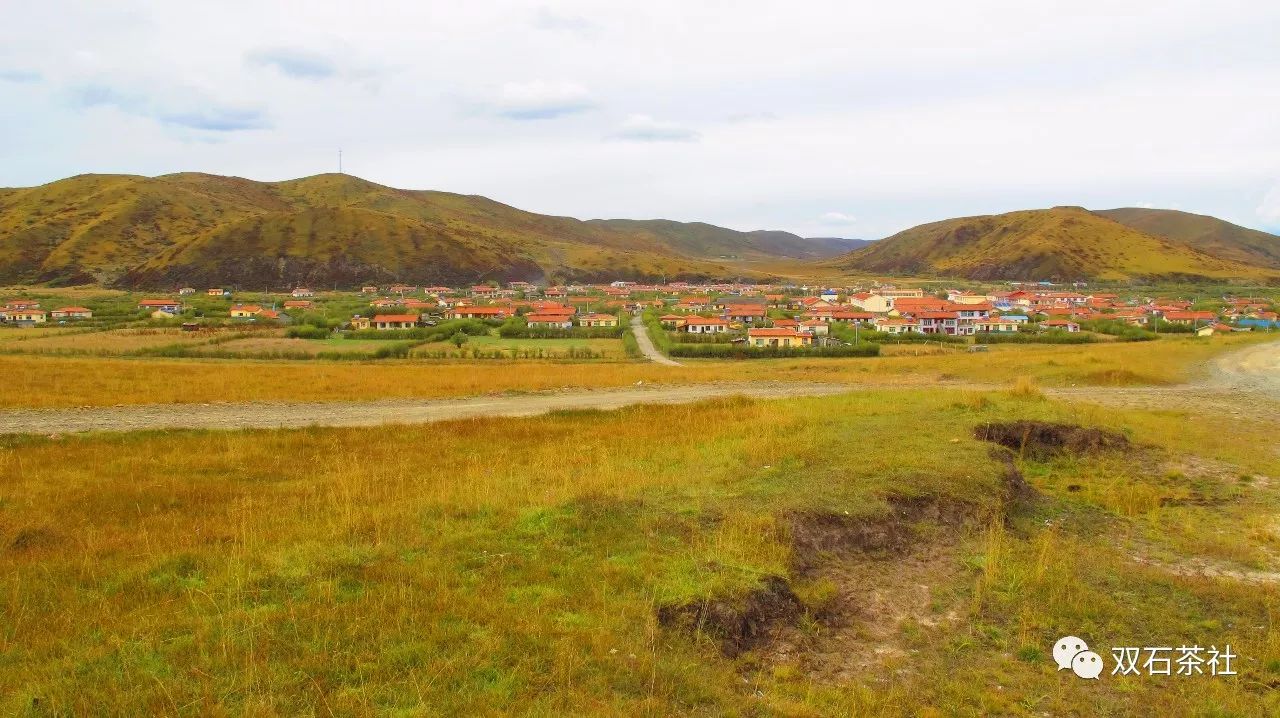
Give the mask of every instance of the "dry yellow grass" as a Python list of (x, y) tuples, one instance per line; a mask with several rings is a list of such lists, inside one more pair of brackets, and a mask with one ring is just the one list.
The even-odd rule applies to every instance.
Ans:
[[(827, 685), (768, 654), (728, 660), (709, 643), (657, 626), (655, 607), (678, 598), (731, 595), (789, 567), (788, 523), (797, 512), (875, 513), (885, 493), (927, 494), (972, 505), (985, 517), (999, 504), (1000, 466), (969, 432), (982, 421), (1015, 417), (1083, 421), (1132, 430), (1134, 440), (1171, 450), (1194, 446), (1208, 458), (1235, 460), (1268, 434), (1248, 428), (1227, 443), (1213, 426), (1162, 413), (1119, 412), (930, 389), (779, 402), (734, 401), (408, 427), (250, 432), (192, 432), (0, 439), (0, 714), (234, 714), (627, 715), (720, 714), (843, 715), (1120, 714), (1135, 705), (1170, 716), (1209, 711), (1255, 716), (1278, 708), (1267, 663), (1280, 659), (1280, 632), (1265, 622), (1278, 607), (1275, 591), (1172, 576), (1133, 563), (1126, 537), (1149, 528), (1186, 527), (1203, 536), (1275, 510), (1269, 492), (1229, 506), (1128, 506), (1125, 495), (1180, 493), (1124, 455), (1107, 460), (1076, 458), (1025, 467), (1044, 495), (1031, 512), (972, 535), (958, 534), (955, 557), (929, 579), (931, 604), (918, 607), (933, 623), (904, 625), (888, 637), (910, 650), (910, 658)], [(1230, 643), (1243, 656), (1241, 680), (1064, 681), (1043, 654), (1061, 632), (1081, 630), (1120, 642), (1134, 635)], [(1257, 457), (1259, 472), (1280, 470), (1278, 457)], [(1201, 486), (1213, 496), (1230, 496), (1222, 486)], [(849, 436), (870, 450), (849, 451)], [(1065, 486), (1094, 483), (1086, 493)]]
[(1207, 360), (1224, 351), (1267, 339), (1262, 336), (1230, 336), (1208, 339), (1168, 338), (1155, 342), (1082, 345), (1001, 345), (986, 353), (948, 352), (935, 355), (845, 359), (790, 359), (739, 361), (691, 360), (681, 367), (662, 367), (643, 362), (439, 361), (322, 362), (312, 361), (130, 359), (0, 356), (0, 371), (7, 379), (0, 402), (0, 407), (50, 407), (153, 403), (268, 400), (339, 401), (384, 398), (431, 398), (519, 391), (626, 386), (637, 382), (673, 384), (749, 380), (812, 380), (878, 385), (931, 385), (944, 381), (1008, 386), (1024, 376), (1043, 386), (1177, 383), (1186, 380)]
[(121, 354), (138, 350), (171, 345), (196, 345), (205, 343), (219, 334), (218, 332), (184, 332), (176, 328), (131, 328), (89, 332), (75, 332), (56, 334), (9, 345), (7, 349), (24, 352), (55, 352), (59, 351)]

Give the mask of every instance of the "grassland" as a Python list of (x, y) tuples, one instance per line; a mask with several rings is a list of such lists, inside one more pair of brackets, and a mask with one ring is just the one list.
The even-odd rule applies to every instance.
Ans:
[(62, 407), (152, 403), (279, 400), (336, 401), (382, 398), (434, 398), (507, 392), (628, 386), (637, 382), (673, 384), (747, 380), (844, 382), (860, 384), (927, 385), (943, 382), (1007, 385), (1026, 377), (1046, 386), (1114, 386), (1181, 383), (1215, 354), (1268, 339), (1262, 334), (1204, 338), (1166, 337), (1151, 345), (1138, 344), (1050, 345), (1003, 345), (980, 355), (950, 349), (924, 355), (894, 355), (877, 358), (759, 360), (748, 362), (690, 360), (680, 367), (661, 367), (633, 361), (505, 361), (391, 360), (359, 362), (131, 358), (43, 357), (0, 354), (0, 370), (9, 378), (0, 407)]
[[(920, 390), (785, 402), (736, 401), (413, 427), (4, 439), (0, 455), (0, 710), (5, 713), (232, 714), (833, 715), (1262, 714), (1279, 710), (1280, 634), (1271, 621), (1280, 604), (1275, 586), (1187, 575), (1168, 568), (1195, 556), (1229, 566), (1257, 565), (1277, 546), (1275, 486), (1280, 457), (1253, 449), (1277, 428), (1242, 426), (1228, 438), (1214, 425), (1163, 412), (1117, 412), (1045, 401), (1034, 393)], [(798, 571), (795, 538), (806, 516), (884, 517), (890, 497), (928, 498), (963, 520), (920, 528), (905, 556), (863, 556), (841, 574)], [(1047, 647), (1068, 632), (1116, 645), (1230, 644), (1239, 656), (1239, 678), (1077, 680), (1055, 672)], [(788, 576), (807, 606), (786, 647), (762, 646), (728, 658), (712, 637), (661, 625), (660, 607), (746, 596), (770, 576)], [(1133, 452), (1018, 462), (1042, 497), (1023, 506), (1001, 501), (1004, 468), (972, 434), (975, 425), (1012, 418), (1049, 419), (1118, 429), (1143, 448)], [(834, 597), (863, 608), (837, 622), (822, 611)]]

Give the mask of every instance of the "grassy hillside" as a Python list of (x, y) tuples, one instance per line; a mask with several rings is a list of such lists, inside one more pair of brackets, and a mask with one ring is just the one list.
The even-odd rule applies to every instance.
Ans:
[(669, 278), (695, 279), (736, 276), (741, 270), (729, 270), (658, 233), (642, 229), (617, 230), (601, 224), (525, 212), (482, 197), (391, 188), (346, 175), (330, 174), (271, 184), (193, 172), (153, 178), (88, 174), (33, 188), (0, 190), (0, 282), (101, 283), (135, 287), (168, 287), (181, 283), (274, 286), (305, 283), (348, 286), (370, 281), (465, 282), (487, 279), (574, 280)]
[(1239, 226), (1213, 217), (1172, 210), (1137, 208), (1119, 208), (1108, 210), (1100, 210), (1095, 213), (1135, 229), (1184, 243), (1215, 256), (1261, 266), (1280, 268), (1280, 237), (1264, 232)]
[(1045, 210), (1027, 210), (998, 215), (952, 219), (914, 227), (835, 260), (834, 265), (844, 270), (892, 274), (952, 276), (978, 280), (1022, 279), (1043, 280), (1093, 279), (1098, 280), (1157, 279), (1199, 280), (1213, 278), (1232, 278), (1275, 281), (1280, 272), (1217, 257), (1178, 241), (1143, 232), (1081, 208), (1059, 207)]

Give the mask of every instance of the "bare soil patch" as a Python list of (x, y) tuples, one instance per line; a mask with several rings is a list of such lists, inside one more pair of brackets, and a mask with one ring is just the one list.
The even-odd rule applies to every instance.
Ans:
[(1012, 422), (983, 424), (974, 429), (974, 438), (994, 443), (1013, 451), (1018, 455), (1040, 460), (1068, 454), (1075, 455), (1095, 454), (1106, 451), (1116, 451), (1130, 448), (1130, 443), (1124, 435), (1111, 431), (1068, 424), (1024, 420)]

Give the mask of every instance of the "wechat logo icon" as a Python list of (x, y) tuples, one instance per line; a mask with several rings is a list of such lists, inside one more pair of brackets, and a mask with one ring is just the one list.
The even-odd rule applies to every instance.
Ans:
[(1097, 679), (1103, 670), (1103, 661), (1100, 655), (1090, 650), (1086, 642), (1076, 636), (1066, 636), (1057, 641), (1053, 647), (1052, 654), (1059, 670), (1070, 669), (1080, 678), (1089, 679)]

